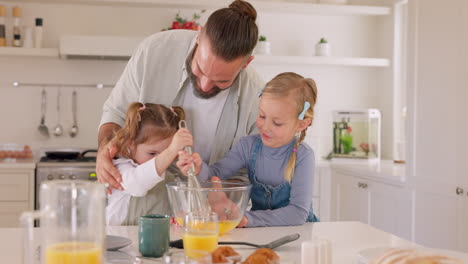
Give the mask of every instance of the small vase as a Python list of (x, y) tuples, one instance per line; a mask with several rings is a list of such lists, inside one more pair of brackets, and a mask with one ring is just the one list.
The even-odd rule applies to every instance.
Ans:
[(271, 55), (271, 46), (270, 42), (264, 41), (260, 41), (256, 44), (258, 45), (255, 48), (255, 52), (253, 53), (260, 55)]
[(317, 43), (315, 47), (315, 55), (318, 56), (330, 56), (331, 54), (331, 47), (329, 43)]

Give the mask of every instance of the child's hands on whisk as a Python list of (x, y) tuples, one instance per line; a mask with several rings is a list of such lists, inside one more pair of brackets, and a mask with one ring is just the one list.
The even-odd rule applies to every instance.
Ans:
[(178, 152), (179, 155), (178, 160), (176, 163), (177, 166), (182, 173), (187, 176), (188, 175), (188, 171), (191, 167), (193, 163), (195, 170), (194, 175), (198, 175), (200, 172), (202, 164), (202, 160), (199, 154), (195, 152), (191, 155), (189, 155), (186, 151), (182, 150)]
[(185, 128), (180, 128), (175, 134), (169, 146), (169, 150), (176, 155), (177, 155), (180, 150), (184, 149), (185, 146), (192, 146), (193, 144), (193, 139), (191, 134), (189, 130)]

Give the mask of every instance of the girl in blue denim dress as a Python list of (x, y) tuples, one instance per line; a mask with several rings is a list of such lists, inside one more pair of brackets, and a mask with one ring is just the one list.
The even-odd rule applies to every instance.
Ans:
[(306, 135), (306, 130), (312, 124), (317, 96), (317, 89), (314, 81), (291, 72), (286, 72), (278, 75), (268, 82), (260, 95), (260, 101), (256, 124), (259, 134), (248, 136), (241, 138), (221, 160), (209, 166), (202, 161), (198, 153), (190, 155), (183, 151), (179, 152), (179, 160), (177, 164), (181, 172), (186, 172), (191, 165), (195, 163), (195, 171), (200, 181), (206, 181), (213, 175), (225, 180), (237, 175), (240, 169), (246, 168), (252, 188), (251, 193), (252, 208), (244, 216), (238, 227), (279, 226), (296, 225), (318, 221), (312, 210), (312, 198), (315, 161), (313, 150), (303, 141)]

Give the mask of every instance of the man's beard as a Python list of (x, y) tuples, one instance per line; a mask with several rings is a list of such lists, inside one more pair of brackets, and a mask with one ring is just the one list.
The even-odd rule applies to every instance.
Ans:
[(194, 95), (200, 98), (207, 99), (214, 97), (222, 91), (222, 89), (216, 86), (213, 86), (210, 90), (206, 92), (201, 89), (198, 85), (198, 77), (193, 74), (190, 68), (188, 70), (190, 82), (191, 82), (194, 88)]

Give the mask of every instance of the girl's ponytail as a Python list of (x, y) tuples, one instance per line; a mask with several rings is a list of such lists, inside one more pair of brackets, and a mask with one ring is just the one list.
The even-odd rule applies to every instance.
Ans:
[(141, 112), (146, 110), (146, 105), (139, 102), (135, 102), (129, 105), (126, 115), (125, 123), (123, 127), (117, 131), (112, 141), (117, 148), (118, 152), (121, 156), (129, 158), (131, 154), (128, 148), (128, 144), (137, 137), (140, 125), (141, 117)]

